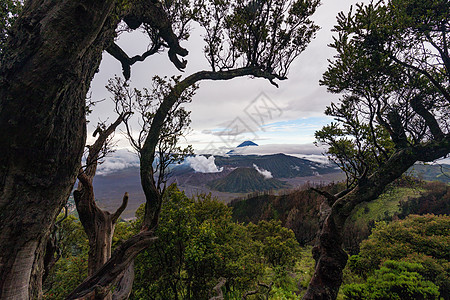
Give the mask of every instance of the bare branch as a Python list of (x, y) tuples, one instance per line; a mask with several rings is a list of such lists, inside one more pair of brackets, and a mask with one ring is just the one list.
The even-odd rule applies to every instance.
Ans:
[(427, 39), (430, 43), (439, 53), (441, 57), (446, 70), (447, 74), (450, 75), (450, 58), (448, 53), (448, 49), (446, 49), (446, 45), (445, 34), (446, 30), (444, 25), (442, 30), (443, 36), (442, 35), (443, 40), (443, 48), (439, 47), (436, 43), (432, 38), (429, 33), (425, 33), (425, 35)]
[(118, 219), (123, 212), (126, 208), (128, 203), (129, 196), (127, 192), (126, 192), (123, 197), (122, 203), (121, 205), (112, 216), (112, 218), (111, 220), (114, 225)]
[[(151, 39), (154, 41), (161, 38), (166, 42), (169, 49), (169, 58), (180, 71), (186, 67), (186, 60), (180, 60), (178, 56), (184, 57), (188, 55), (188, 51), (180, 46), (179, 42), (180, 38), (172, 31), (172, 22), (164, 6), (158, 1), (142, 1), (137, 5), (132, 7), (130, 13), (124, 17), (124, 20), (130, 28), (137, 29), (142, 24), (150, 26), (153, 30), (157, 30), (157, 37)], [(185, 22), (189, 20), (184, 20), (181, 22)], [(182, 25), (183, 29), (186, 25)]]
[(148, 57), (158, 52), (163, 44), (157, 42), (152, 45), (152, 47), (141, 55), (136, 55), (131, 58), (115, 43), (113, 43), (105, 50), (115, 58), (120, 61), (122, 66), (123, 74), (126, 80), (129, 80), (131, 75), (131, 66), (135, 63), (144, 61)]
[(338, 198), (334, 195), (330, 194), (329, 192), (317, 189), (313, 187), (311, 187), (310, 190), (314, 191), (323, 196), (327, 199), (327, 202), (330, 207), (331, 207)]
[(399, 64), (407, 68), (409, 68), (423, 75), (428, 78), (433, 85), (440, 91), (445, 98), (446, 100), (450, 102), (450, 94), (446, 89), (446, 88), (441, 85), (428, 71), (420, 68), (411, 64), (405, 63), (407, 62), (402, 61), (393, 55), (389, 55), (389, 57)]
[(212, 297), (208, 300), (223, 300), (224, 298), (222, 288), (225, 284), (227, 280), (226, 279), (226, 278), (221, 277), (219, 280), (219, 281), (215, 287), (213, 288), (213, 292), (217, 293), (215, 294), (217, 295)]
[(425, 121), (431, 132), (433, 136), (436, 140), (441, 140), (444, 136), (444, 134), (440, 128), (438, 123), (435, 118), (425, 107), (421, 101), (420, 96), (415, 96), (410, 102), (412, 107), (414, 111), (422, 117)]

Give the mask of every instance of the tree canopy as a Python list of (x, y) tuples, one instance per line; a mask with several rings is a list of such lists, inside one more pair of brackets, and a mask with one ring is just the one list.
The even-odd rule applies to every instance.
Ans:
[[(338, 24), (335, 28), (337, 35), (331, 45), (337, 52), (321, 82), (331, 92), (344, 94), (339, 103), (330, 105), (324, 113), (335, 118), (337, 122), (325, 127), (316, 134), (317, 139), (330, 145), (329, 152), (337, 164), (348, 174), (351, 181), (370, 174), (377, 168), (386, 163), (395, 150), (423, 145), (432, 141), (442, 142), (444, 147), (449, 133), (450, 99), (448, 95), (450, 88), (450, 70), (447, 35), (450, 29), (448, 14), (450, 9), (447, 1), (396, 1), (360, 4), (348, 14), (340, 13), (337, 20)], [(417, 158), (426, 161), (433, 160), (445, 155), (445, 151), (439, 155), (429, 158)]]
[[(448, 216), (423, 215), (423, 216), (411, 215), (404, 220), (395, 221), (391, 223), (379, 222), (374, 229), (370, 237), (361, 244), (360, 254), (350, 257), (349, 266), (350, 273), (348, 277), (353, 278), (353, 282), (364, 281), (360, 284), (354, 283), (344, 286), (344, 294), (348, 295), (350, 299), (358, 299), (379, 298), (383, 297), (380, 293), (397, 294), (404, 298), (408, 293), (415, 294), (415, 298), (437, 299), (438, 289), (441, 297), (448, 297), (450, 290), (450, 258), (448, 254), (449, 241), (446, 237), (450, 225)], [(388, 280), (391, 284), (385, 284)], [(421, 293), (426, 294), (421, 297)]]
[(348, 255), (334, 244), (342, 245), (342, 230), (346, 220), (357, 204), (373, 200), (382, 193), (385, 187), (400, 176), (417, 161), (430, 162), (450, 154), (450, 129), (449, 125), (450, 101), (449, 95), (450, 83), (448, 42), (450, 6), (449, 1), (420, 1), (386, 0), (357, 5), (347, 13), (338, 14), (334, 40), (331, 46), (337, 53), (324, 74), (321, 84), (326, 85), (329, 91), (341, 95), (339, 101), (330, 105), (324, 113), (335, 118), (334, 122), (316, 133), (317, 141), (328, 145), (331, 158), (347, 175), (347, 188), (336, 195), (321, 193), (326, 196), (331, 209), (322, 229), (315, 251), (317, 264), (316, 270), (305, 299), (313, 299), (322, 295), (335, 299), (342, 277), (342, 271)]

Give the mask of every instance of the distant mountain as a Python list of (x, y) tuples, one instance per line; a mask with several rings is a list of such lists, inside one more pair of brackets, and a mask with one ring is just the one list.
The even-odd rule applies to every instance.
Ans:
[(251, 141), (244, 141), (235, 148), (237, 149), (233, 149), (227, 152), (226, 154), (229, 155), (239, 155), (239, 151), (237, 151), (238, 148), (242, 148), (252, 146), (257, 146), (259, 145)]
[(244, 142), (237, 146), (237, 148), (249, 146), (257, 146), (259, 145), (251, 141), (244, 141)]
[(129, 201), (126, 210), (122, 213), (121, 218), (128, 219), (133, 218), (139, 205), (145, 202), (145, 197), (141, 186), (140, 175), (140, 171), (139, 167), (127, 167), (107, 174), (95, 176), (93, 182), (95, 197), (100, 207), (114, 213), (120, 205), (121, 205), (124, 193), (129, 192)]
[(230, 173), (224, 178), (214, 180), (208, 183), (207, 182), (207, 186), (215, 190), (223, 192), (241, 193), (245, 193), (259, 191), (273, 190), (285, 188), (289, 188), (289, 185), (279, 180), (273, 178), (267, 179), (262, 175), (254, 168), (237, 168)]
[(215, 157), (215, 162), (218, 167), (231, 168), (240, 168), (244, 167), (248, 168), (252, 168), (254, 164), (270, 172), (274, 178), (289, 178), (309, 176), (316, 176), (324, 174), (338, 172), (334, 166), (322, 164), (308, 160), (279, 153), (281, 154), (265, 155), (235, 155), (227, 157), (223, 157), (219, 156)]
[[(190, 195), (195, 195), (199, 193), (211, 193), (225, 201), (235, 198), (238, 193), (244, 193), (274, 189), (287, 188), (287, 183), (275, 179), (283, 179), (294, 187), (298, 187), (308, 182), (313, 182), (325, 184), (329, 182), (343, 180), (342, 172), (331, 165), (323, 164), (283, 154), (275, 154), (271, 155), (236, 155), (227, 157), (215, 156), (215, 163), (219, 168), (223, 168), (222, 172), (212, 173), (203, 173), (197, 172), (187, 164), (178, 165), (173, 169), (168, 184), (175, 182)], [(101, 207), (114, 212), (121, 204), (124, 192), (128, 192), (130, 196), (129, 204), (123, 215), (124, 218), (132, 218), (137, 207), (146, 200), (141, 188), (139, 167), (129, 167), (94, 177), (94, 185), (95, 195)], [(425, 180), (438, 180), (450, 184), (450, 164), (436, 165), (424, 165), (416, 164), (407, 173)], [(255, 169), (254, 164), (260, 169), (268, 170), (274, 179), (265, 179)]]

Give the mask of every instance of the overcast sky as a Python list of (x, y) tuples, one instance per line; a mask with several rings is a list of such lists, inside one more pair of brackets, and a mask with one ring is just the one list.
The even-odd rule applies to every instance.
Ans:
[[(350, 6), (358, 1), (346, 0), (323, 0), (313, 19), (321, 28), (316, 37), (292, 65), (287, 80), (279, 82), (279, 88), (274, 87), (265, 79), (238, 78), (228, 81), (218, 81), (202, 82), (192, 102), (186, 107), (191, 111), (192, 129), (185, 142), (193, 145), (198, 154), (233, 147), (246, 140), (251, 140), (260, 145), (272, 145), (279, 150), (281, 145), (288, 144), (291, 151), (295, 144), (311, 145), (314, 140), (314, 132), (331, 120), (323, 115), (325, 107), (338, 99), (337, 95), (327, 93), (326, 88), (319, 86), (318, 82), (328, 65), (327, 59), (332, 58), (334, 51), (326, 45), (333, 41), (331, 30), (335, 23), (337, 13), (341, 11), (347, 12)], [(193, 32), (191, 38), (181, 45), (189, 50), (188, 65), (184, 73), (180, 73), (169, 61), (166, 53), (155, 55), (143, 62), (132, 66), (131, 85), (139, 88), (150, 86), (152, 75), (188, 75), (200, 70), (208, 70), (208, 64), (202, 53), (203, 43), (199, 30)], [(104, 87), (109, 79), (116, 74), (121, 75), (121, 64), (105, 52), (99, 71), (95, 77), (92, 86), (92, 100), (107, 99), (94, 108), (94, 113), (90, 115), (91, 127), (100, 119), (113, 121), (114, 116), (112, 102), (108, 99), (109, 95)], [(142, 53), (146, 50), (147, 40), (140, 32), (122, 34), (118, 42), (130, 57)], [(116, 133), (119, 148), (128, 147), (127, 142)], [(299, 154), (301, 149), (308, 149), (312, 147), (299, 147)]]

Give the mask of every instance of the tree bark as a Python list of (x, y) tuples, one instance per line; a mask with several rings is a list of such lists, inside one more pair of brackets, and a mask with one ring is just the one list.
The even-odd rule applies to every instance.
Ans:
[(47, 240), (53, 222), (67, 200), (76, 178), (85, 141), (85, 97), (92, 79), (100, 63), (102, 52), (114, 35), (115, 22), (110, 16), (116, 1), (60, 1), (37, 0), (27, 1), (11, 32), (0, 66), (0, 279), (0, 299), (40, 299), (42, 288), (43, 260)]
[(103, 292), (118, 280), (119, 276), (125, 272), (138, 254), (152, 244), (156, 240), (153, 231), (143, 231), (127, 240), (116, 249), (109, 260), (92, 276), (87, 279), (74, 290), (66, 299), (77, 299), (90, 296), (94, 296), (99, 293)]
[(347, 255), (342, 248), (342, 239), (344, 224), (354, 208), (360, 203), (374, 200), (382, 193), (387, 185), (399, 177), (410, 167), (418, 161), (422, 161), (426, 162), (435, 160), (450, 153), (450, 136), (447, 135), (444, 139), (419, 146), (397, 150), (384, 165), (369, 177), (360, 181), (358, 185), (351, 191), (343, 196), (338, 198), (331, 206), (331, 210), (324, 223), (313, 250), (313, 256), (316, 262), (315, 271), (309, 285), (306, 293), (303, 299), (308, 300), (325, 300), (336, 299), (340, 287), (342, 283), (342, 273), (347, 261)]
[(78, 212), (83, 226), (88, 237), (89, 243), (88, 266), (88, 275), (90, 276), (94, 274), (111, 256), (112, 237), (113, 237), (116, 221), (127, 205), (128, 199), (128, 194), (125, 193), (121, 207), (113, 214), (99, 209), (93, 200), (86, 203), (87, 195), (94, 195), (77, 190), (74, 194)]
[[(112, 242), (116, 221), (125, 208), (128, 202), (128, 194), (125, 193), (121, 207), (113, 214), (102, 210), (96, 205), (93, 192), (92, 181), (91, 184), (88, 188), (85, 188), (86, 184), (84, 184), (82, 190), (78, 190), (74, 192), (74, 196), (77, 208), (81, 221), (89, 240), (88, 263), (88, 276), (92, 276), (97, 271), (106, 263), (111, 256)], [(109, 291), (105, 291), (105, 295), (102, 296), (101, 299), (112, 299), (112, 295)], [(132, 285), (132, 280), (129, 284)]]
[(124, 300), (128, 299), (132, 291), (132, 288), (135, 276), (134, 269), (134, 261), (132, 261), (122, 276), (117, 285), (112, 296), (112, 300)]
[[(186, 56), (188, 51), (181, 47), (171, 28), (171, 23), (160, 3), (156, 1), (132, 0), (127, 7), (116, 7), (118, 1), (108, 0), (99, 1), (76, 0), (31, 0), (26, 2), (20, 15), (9, 33), (9, 38), (2, 52), (0, 71), (0, 290), (0, 299), (40, 299), (42, 290), (43, 260), (46, 244), (52, 224), (68, 197), (77, 176), (86, 136), (85, 125), (85, 97), (93, 77), (99, 66), (103, 50), (108, 48), (113, 41), (117, 24), (129, 14), (154, 27), (169, 46), (169, 58), (181, 68), (185, 62), (178, 60), (177, 55)], [(117, 11), (123, 9), (130, 11)]]

